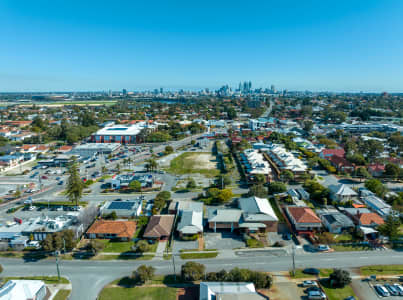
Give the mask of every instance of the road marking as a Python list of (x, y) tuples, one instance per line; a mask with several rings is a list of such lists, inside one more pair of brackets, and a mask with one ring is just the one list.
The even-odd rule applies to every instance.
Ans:
[(368, 259), (370, 257), (359, 257), (362, 259)]

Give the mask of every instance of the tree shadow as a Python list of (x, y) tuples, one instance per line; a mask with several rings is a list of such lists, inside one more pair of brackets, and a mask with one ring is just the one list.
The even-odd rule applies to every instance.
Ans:
[(139, 283), (137, 279), (127, 276), (122, 278), (117, 282), (117, 284), (118, 286), (126, 288), (131, 288), (135, 287)]
[(45, 259), (49, 256), (42, 252), (25, 252), (22, 257), (25, 262), (35, 262), (40, 260)]

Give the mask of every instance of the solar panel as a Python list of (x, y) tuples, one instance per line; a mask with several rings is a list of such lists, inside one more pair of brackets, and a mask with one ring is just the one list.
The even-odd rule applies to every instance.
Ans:
[(109, 209), (120, 209), (131, 210), (133, 207), (135, 203), (133, 202), (111, 202), (108, 208)]

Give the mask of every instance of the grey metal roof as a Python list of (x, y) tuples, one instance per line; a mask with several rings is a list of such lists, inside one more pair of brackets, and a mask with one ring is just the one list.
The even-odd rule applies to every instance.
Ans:
[(210, 208), (208, 211), (208, 222), (239, 222), (242, 212), (240, 209), (224, 209)]
[(184, 234), (195, 234), (203, 231), (202, 218), (202, 212), (190, 211), (183, 211), (180, 222), (178, 225), (177, 230)]

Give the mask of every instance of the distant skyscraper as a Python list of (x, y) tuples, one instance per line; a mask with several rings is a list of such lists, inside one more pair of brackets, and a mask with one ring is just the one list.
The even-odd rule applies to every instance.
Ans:
[(122, 91), (123, 96), (126, 96), (127, 95), (127, 91), (128, 90), (124, 89)]
[(272, 83), (271, 87), (271, 91), (272, 93), (276, 93), (276, 90), (274, 85)]
[(163, 94), (163, 88), (161, 86), (160, 91), (160, 93)]

